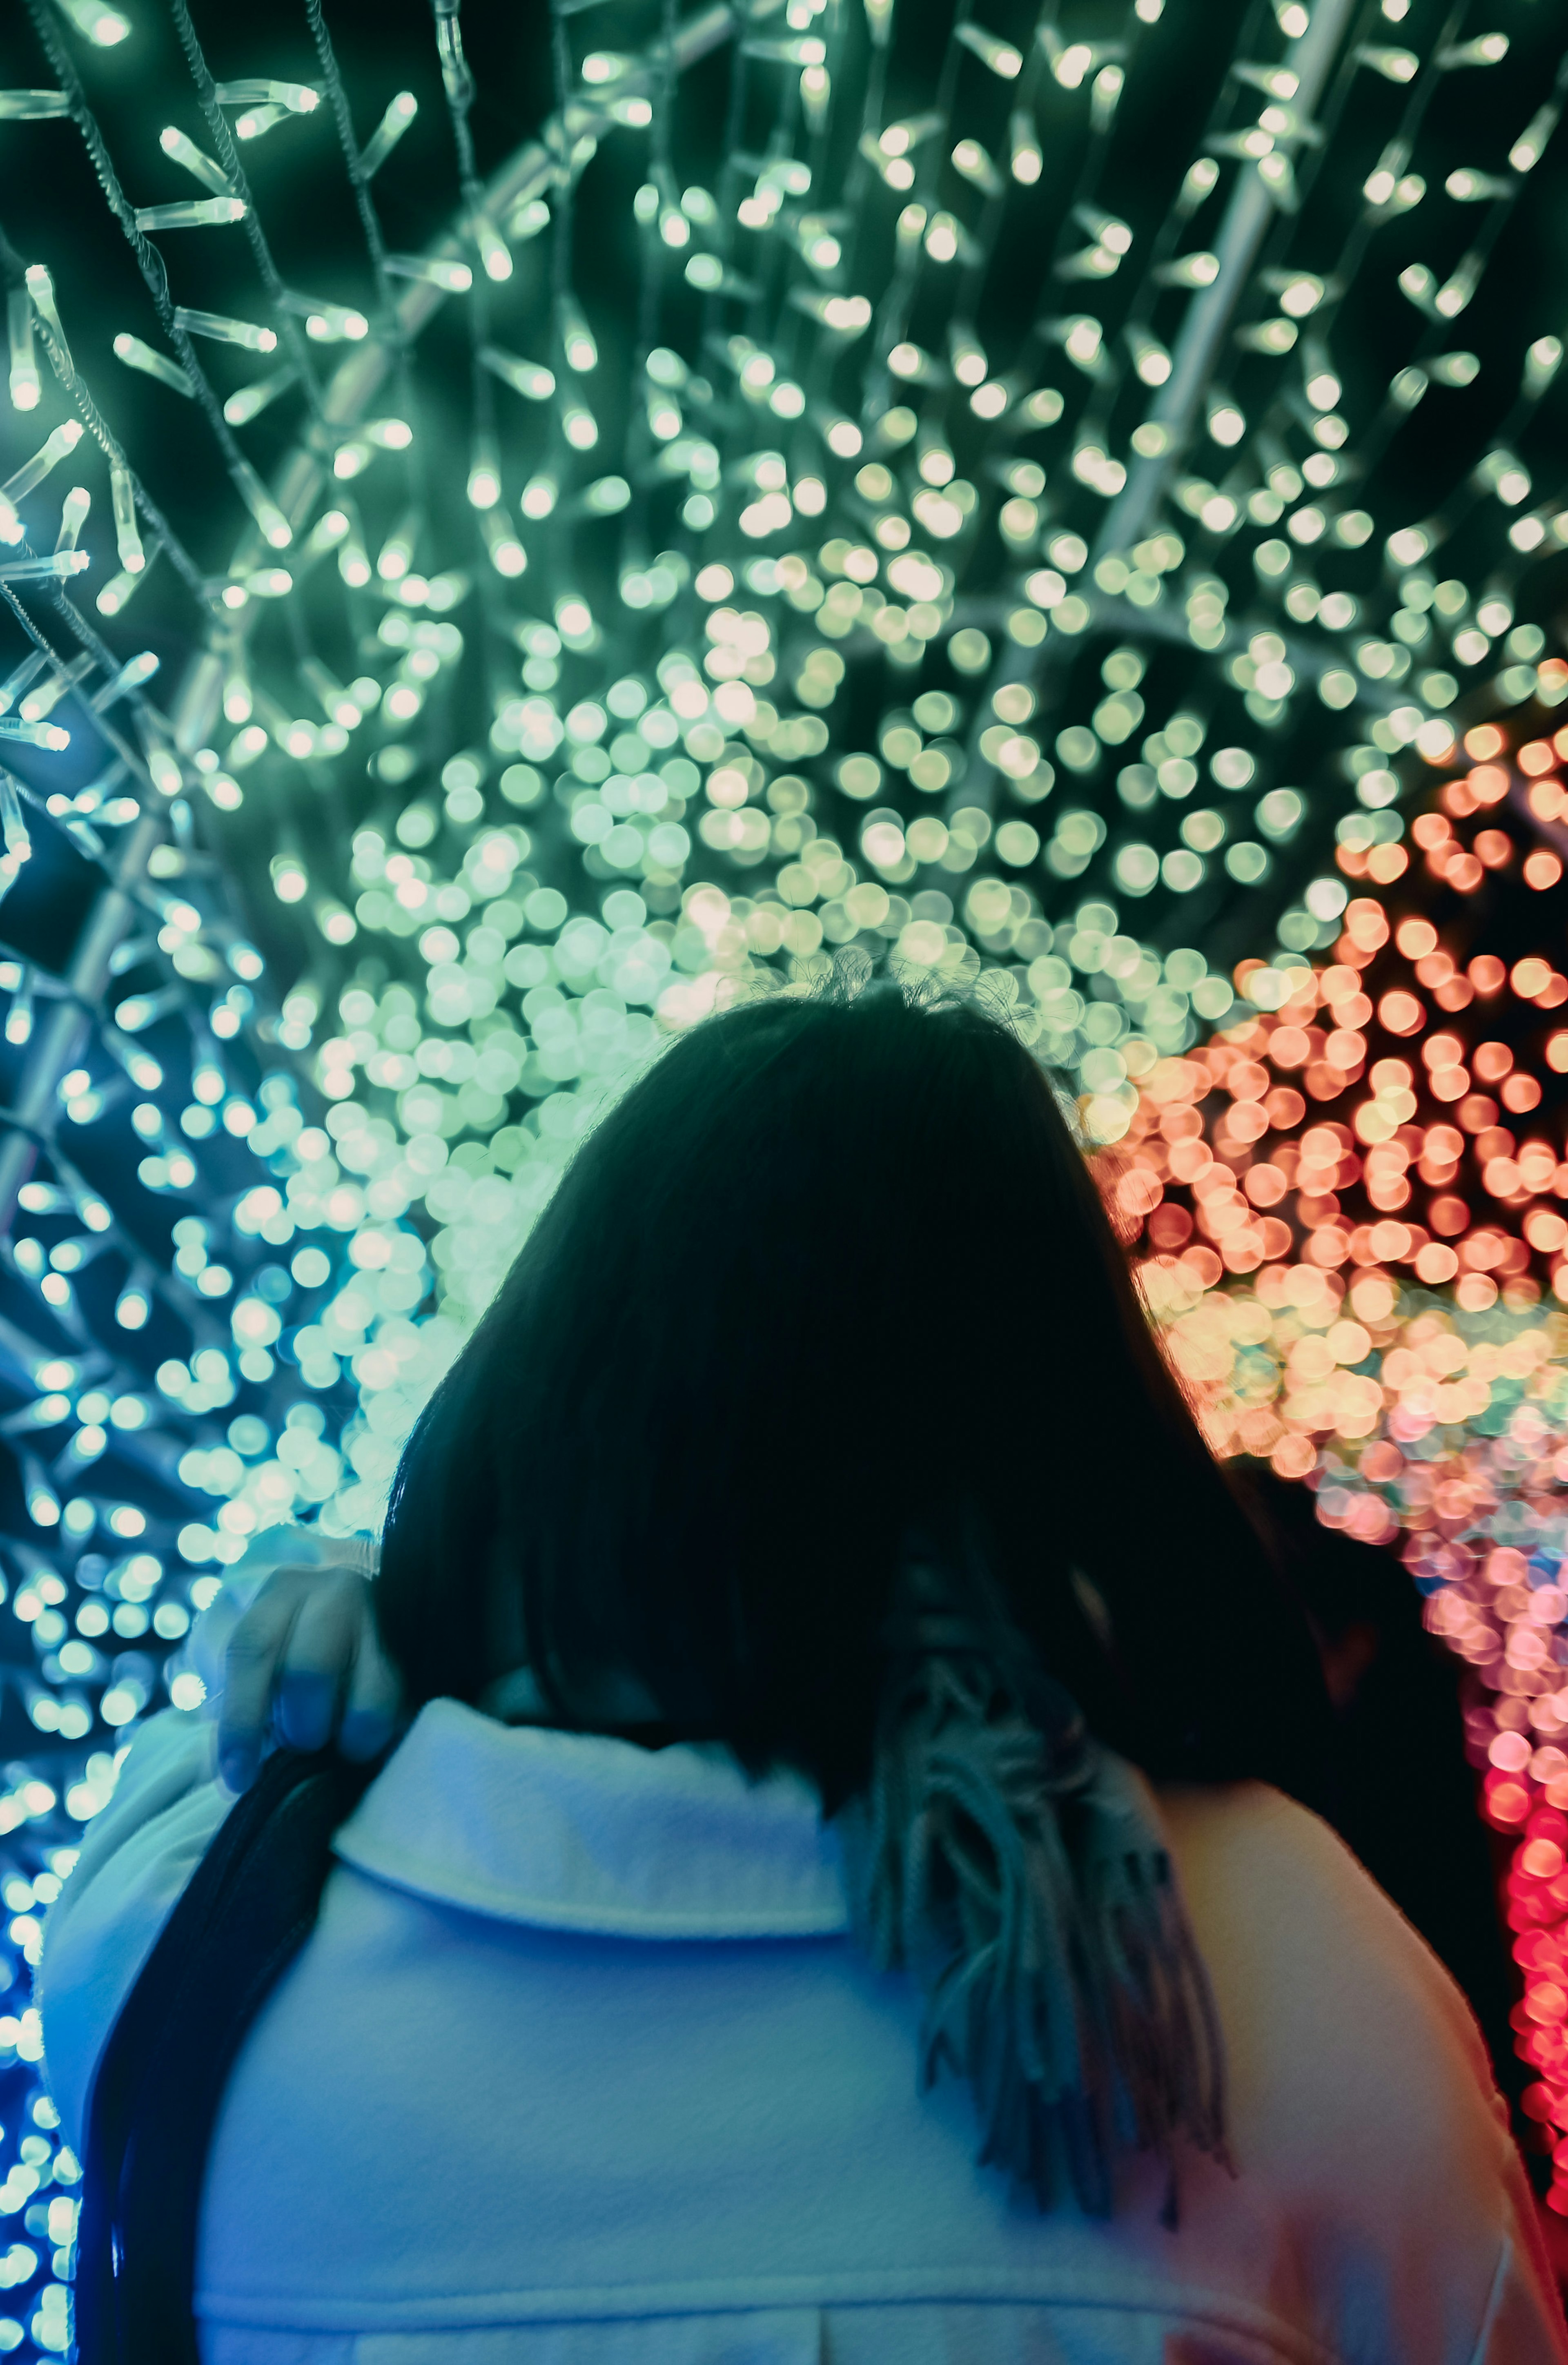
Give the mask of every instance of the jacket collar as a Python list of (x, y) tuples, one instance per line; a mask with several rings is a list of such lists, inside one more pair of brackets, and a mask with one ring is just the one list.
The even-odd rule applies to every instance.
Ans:
[(801, 1777), (782, 1773), (753, 1786), (726, 1750), (711, 1744), (679, 1744), (651, 1752), (613, 1738), (501, 1723), (448, 1698), (429, 1702), (333, 1841), (336, 1855), (371, 1878), (436, 1901), (516, 1923), (649, 1939), (794, 1938), (841, 1933), (849, 1926), (836, 1841), (823, 1825), (816, 1796)]

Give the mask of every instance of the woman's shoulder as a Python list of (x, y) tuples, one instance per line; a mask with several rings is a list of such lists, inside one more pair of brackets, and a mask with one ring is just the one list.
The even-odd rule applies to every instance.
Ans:
[(1468, 2002), (1440, 1961), (1328, 1825), (1310, 1810), (1262, 1783), (1165, 1788), (1157, 1793), (1175, 1868), (1226, 2028), (1239, 2109), (1250, 2105), (1301, 2150), (1318, 2141), (1335, 2149), (1350, 2141), (1366, 2163), (1394, 2149), (1406, 2164), (1424, 2137), (1449, 2154), (1460, 2143), (1484, 2158), (1494, 2176), (1511, 2147), (1486, 2049)]
[[(1308, 2275), (1341, 2298), (1372, 2353), (1394, 2352), (1376, 2326), (1406, 2319), (1451, 2327), (1455, 2355), (1562, 2362), (1568, 2349), (1530, 2186), (1470, 2005), (1445, 1967), (1327, 1824), (1302, 1806), (1260, 1783), (1157, 1793), (1196, 1940), (1208, 1967), (1226, 2048), (1233, 2155), (1242, 2183), (1256, 2178), (1288, 2220)], [(1451, 2353), (1434, 2331), (1426, 2353)]]
[(1325, 1978), (1341, 1990), (1351, 1981), (1364, 2001), (1384, 1987), (1396, 1989), (1408, 2005), (1416, 1995), (1448, 2024), (1453, 2039), (1484, 2070), (1486, 2053), (1468, 2004), (1443, 1965), (1327, 1821), (1264, 1782), (1248, 1781), (1213, 1786), (1167, 1786), (1157, 1793), (1176, 1870), (1196, 1925), (1208, 1925), (1228, 1956), (1273, 1974), (1263, 1992), (1323, 1994)]
[(1340, 1957), (1353, 1945), (1368, 1960), (1392, 1963), (1401, 1977), (1435, 1978), (1445, 1991), (1460, 1994), (1437, 1957), (1330, 1825), (1317, 1814), (1264, 1782), (1249, 1780), (1225, 1784), (1160, 1786), (1156, 1792), (1175, 1868), (1195, 1911), (1222, 1917), (1230, 1934), (1239, 1937), (1238, 1916), (1262, 1945), (1271, 1939)]
[(196, 1712), (169, 1709), (150, 1719), (135, 1736), (111, 1799), (87, 1827), (78, 1860), (46, 1920), (35, 1989), (41, 2015), (49, 2083), (73, 2149), (82, 2150), (87, 2102), (99, 2055), (137, 1976), (211, 1840), (235, 1801), (216, 1777), (216, 1724)]

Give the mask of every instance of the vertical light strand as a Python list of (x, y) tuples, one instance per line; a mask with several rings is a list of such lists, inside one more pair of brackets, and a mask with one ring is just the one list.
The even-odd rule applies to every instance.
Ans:
[[(194, 598), (206, 606), (205, 578), (199, 567), (137, 475), (120, 443), (108, 428), (69, 353), (62, 349), (48, 321), (40, 318), (34, 323), (55, 375), (112, 466), (124, 469), (132, 480), (137, 502), (160, 546), (169, 550), (171, 558)], [(16, 252), (0, 229), (0, 264)]]
[(403, 471), (409, 507), (422, 507), (424, 497), (424, 447), (410, 359), (410, 339), (405, 334), (386, 264), (386, 248), (378, 211), (354, 130), (351, 104), (339, 69), (321, 0), (306, 0), (306, 9), (368, 252), (375, 291), (377, 338), (394, 353), (398, 402), (411, 431), (411, 442), (397, 456), (397, 464)]
[(245, 466), (244, 456), (222, 414), (222, 409), (170, 297), (167, 275), (161, 254), (137, 226), (134, 211), (124, 196), (99, 128), (89, 106), (73, 62), (58, 35), (48, 0), (27, 0), (39, 39), (71, 101), (71, 115), (83, 139), (106, 201), (132, 249), (162, 327), (194, 387), (232, 476)]
[[(469, 116), (476, 85), (462, 49), (460, 0), (431, 0), (437, 28), (443, 93), (454, 140), (458, 183), (474, 275), (465, 300), (469, 352), (470, 471), (494, 465), (499, 476), (500, 461), (497, 440), (494, 381), (479, 357), (490, 342), (490, 282), (479, 244), (478, 224), (484, 210), (484, 194), (478, 176)], [(498, 573), (491, 562), (484, 513), (470, 517), (470, 532), (476, 550), (476, 579), (486, 632), (484, 660), (488, 670), (497, 644), (504, 630)], [(506, 483), (501, 476), (498, 497), (504, 502)]]
[(297, 319), (284, 300), (286, 292), (271, 251), (229, 122), (218, 100), (216, 86), (185, 0), (170, 0), (171, 9), (204, 116), (218, 152), (218, 158), (238, 198), (246, 205), (243, 228), (272, 304), (274, 320), (305, 393), (313, 422), (319, 430), (325, 426), (320, 391), (306, 337)]

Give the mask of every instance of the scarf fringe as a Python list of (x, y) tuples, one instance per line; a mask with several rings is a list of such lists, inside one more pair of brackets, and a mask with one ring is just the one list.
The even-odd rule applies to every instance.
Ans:
[(859, 1936), (879, 1968), (909, 1970), (925, 1997), (920, 2056), (922, 2091), (946, 2068), (970, 2081), (983, 2134), (980, 2160), (1009, 2170), (1048, 2209), (1065, 2177), (1086, 2213), (1110, 2214), (1117, 2151), (1153, 2148), (1168, 2171), (1162, 2222), (1178, 2223), (1177, 2136), (1182, 2135), (1228, 2169), (1223, 2045), (1209, 1983), (1138, 1776), (1091, 1739), (1068, 1695), (1042, 1678), (1027, 1715), (993, 1654), (958, 1645), (950, 1618), (904, 1664), (887, 1702), (870, 1791), (842, 1812), (841, 1830)]

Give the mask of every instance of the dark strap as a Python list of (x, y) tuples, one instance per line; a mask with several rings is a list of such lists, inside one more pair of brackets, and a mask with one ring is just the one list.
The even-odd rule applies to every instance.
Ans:
[(331, 1839), (390, 1753), (366, 1765), (349, 1765), (330, 1750), (308, 1754), (279, 1750), (224, 1821), (164, 1927), (110, 2034), (96, 2074), (90, 2108), (75, 2283), (77, 2365), (199, 2365), (193, 2306), (197, 2224), (207, 2158), (223, 2090), (245, 2035), (270, 1990), (313, 1928), (331, 1858)]

